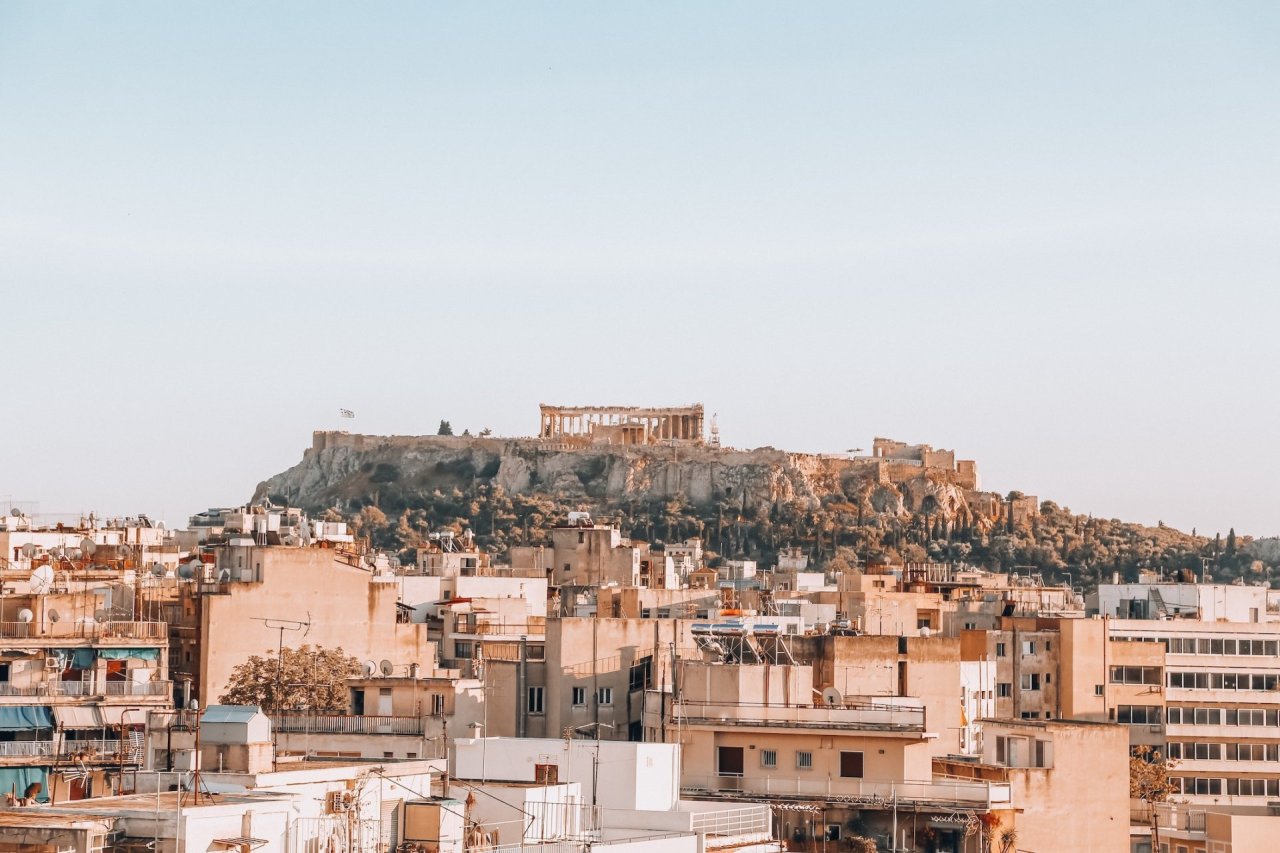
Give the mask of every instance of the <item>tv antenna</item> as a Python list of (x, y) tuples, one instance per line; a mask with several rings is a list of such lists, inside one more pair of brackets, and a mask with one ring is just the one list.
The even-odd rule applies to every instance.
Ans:
[[(308, 611), (306, 620), (296, 620), (267, 617), (253, 617), (253, 621), (260, 621), (268, 630), (275, 630), (279, 631), (278, 638), (277, 661), (273, 698), (274, 698), (272, 713), (278, 717), (281, 710), (281, 696), (283, 657), (283, 636), (285, 631), (302, 632), (302, 639), (308, 635), (311, 625), (311, 617)], [(276, 737), (276, 726), (272, 726), (273, 742)]]

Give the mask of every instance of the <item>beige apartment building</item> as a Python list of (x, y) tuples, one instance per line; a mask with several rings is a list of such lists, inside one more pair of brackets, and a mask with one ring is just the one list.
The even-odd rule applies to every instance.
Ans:
[(937, 732), (919, 699), (901, 696), (849, 696), (817, 691), (812, 665), (682, 660), (678, 663), (675, 694), (649, 691), (645, 726), (648, 737), (681, 744), (684, 759), (680, 785), (683, 798), (773, 803), (779, 837), (797, 844), (829, 842), (839, 844), (856, 836), (876, 840), (881, 849), (922, 849), (926, 843), (941, 851), (981, 851), (977, 836), (968, 830), (984, 815), (1014, 813), (1009, 783), (934, 777), (932, 761)]
[(411, 622), (400, 613), (398, 579), (391, 573), (377, 574), (362, 558), (347, 551), (321, 546), (260, 546), (244, 539), (206, 547), (198, 577), (183, 585), (175, 612), (174, 651), (181, 657), (174, 666), (195, 684), (194, 695), (207, 705), (225, 692), (233, 669), (253, 655), (274, 655), (279, 647), (316, 646), (339, 649), (361, 660), (387, 661), (400, 672), (417, 663), (425, 669), (433, 664), (437, 655), (426, 624)]
[(945, 778), (986, 780), (1008, 785), (1018, 811), (999, 814), (999, 822), (989, 821), (983, 831), (996, 841), (996, 850), (1011, 831), (1016, 850), (1085, 853), (1128, 850), (1130, 834), (1128, 739), (1124, 726), (1065, 720), (991, 720), (982, 721), (983, 750), (974, 758), (947, 758), (934, 760), (935, 773)]
[(1280, 635), (1273, 625), (1261, 622), (1207, 622), (1186, 618), (1120, 620), (1092, 618), (1080, 619), (1005, 620), (1004, 630), (965, 632), (962, 641), (965, 660), (994, 659), (997, 669), (997, 716), (1028, 720), (1065, 719), (1115, 723), (1127, 727), (1131, 746), (1150, 746), (1172, 761), (1178, 798), (1199, 806), (1246, 806), (1264, 804), (1280, 796)]

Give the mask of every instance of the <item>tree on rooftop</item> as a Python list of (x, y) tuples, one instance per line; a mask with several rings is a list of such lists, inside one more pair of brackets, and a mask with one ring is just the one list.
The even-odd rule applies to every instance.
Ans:
[(218, 700), (221, 704), (256, 705), (268, 712), (346, 713), (348, 709), (348, 695), (346, 680), (361, 673), (360, 661), (345, 654), (341, 648), (326, 648), (307, 644), (297, 648), (284, 648), (278, 659), (274, 651), (252, 656), (233, 669), (227, 690)]
[(450, 422), (442, 419), (438, 429), (437, 435), (447, 436), (451, 436), (454, 434)]

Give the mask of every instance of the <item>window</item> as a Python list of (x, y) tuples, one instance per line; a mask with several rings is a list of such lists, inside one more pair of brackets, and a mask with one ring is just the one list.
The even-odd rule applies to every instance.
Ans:
[(864, 754), (860, 751), (840, 751), (840, 776), (843, 778), (862, 778), (864, 766)]
[(1159, 724), (1163, 718), (1162, 708), (1158, 706), (1143, 706), (1122, 705), (1118, 706), (1117, 722), (1124, 724)]
[(1046, 640), (1044, 643), (1044, 650), (1046, 653), (1051, 651), (1051, 641)]
[(1040, 673), (1024, 673), (1021, 677), (1021, 690), (1026, 691), (1036, 691), (1040, 690)]
[(634, 691), (645, 689), (651, 685), (652, 656), (646, 656), (636, 663), (630, 669), (630, 690)]
[(996, 642), (996, 653), (997, 657), (1003, 657), (1007, 656), (1007, 645), (1003, 642)]
[(471, 642), (467, 641), (456, 641), (454, 645), (455, 651), (455, 658), (460, 659), (470, 659), (473, 655), (473, 646)]
[(1122, 684), (1158, 685), (1162, 683), (1160, 668), (1156, 667), (1122, 666), (1111, 666), (1110, 671), (1110, 683)]
[(573, 687), (571, 690), (571, 704), (576, 707), (581, 707), (586, 705), (586, 687)]
[(613, 694), (612, 687), (600, 687), (597, 692), (597, 703), (600, 705), (612, 705), (613, 701)]
[(579, 530), (578, 535), (578, 544), (585, 544), (585, 532)]
[(732, 776), (741, 777), (744, 772), (744, 747), (732, 747), (722, 746), (717, 748), (717, 771), (719, 776)]
[(997, 684), (997, 696), (1004, 698), (1011, 697), (1012, 693), (1012, 683), (1002, 682)]
[(1097, 684), (1095, 687), (1095, 696), (1103, 696), (1105, 693), (1105, 687), (1101, 684)]
[(539, 715), (544, 713), (544, 688), (540, 686), (527, 688), (527, 712), (530, 714)]
[(558, 765), (554, 764), (535, 764), (535, 780), (538, 784), (547, 785), (554, 785), (558, 784)]
[(810, 770), (813, 766), (813, 754), (809, 751), (796, 751), (796, 768), (802, 770)]
[(1036, 645), (1035, 641), (1022, 641), (1022, 654), (1025, 656), (1036, 655)]
[(567, 572), (571, 571), (571, 564), (569, 563), (565, 563), (563, 567), (563, 572)]
[(770, 749), (760, 750), (761, 764), (762, 768), (772, 769), (777, 767), (777, 751)]

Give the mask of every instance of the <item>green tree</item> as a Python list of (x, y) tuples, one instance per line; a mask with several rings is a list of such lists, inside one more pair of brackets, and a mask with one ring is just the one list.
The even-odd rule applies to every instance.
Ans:
[(284, 648), (279, 658), (271, 650), (262, 655), (254, 655), (233, 669), (226, 692), (219, 697), (221, 704), (256, 705), (269, 712), (283, 711), (343, 714), (348, 710), (348, 694), (346, 680), (361, 673), (360, 664), (356, 658), (346, 655), (341, 648), (314, 647), (308, 644), (297, 648)]
[(450, 422), (442, 419), (440, 422), (437, 435), (446, 436), (450, 436), (454, 435)]

